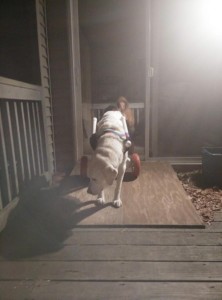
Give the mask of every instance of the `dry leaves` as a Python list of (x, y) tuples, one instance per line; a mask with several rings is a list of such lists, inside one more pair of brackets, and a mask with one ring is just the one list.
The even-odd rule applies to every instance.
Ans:
[(190, 198), (196, 209), (202, 218), (204, 222), (210, 224), (214, 219), (214, 212), (222, 210), (222, 189), (215, 187), (208, 187), (204, 184), (202, 175), (201, 171), (197, 171), (182, 173), (177, 173), (178, 177), (182, 183), (183, 186)]

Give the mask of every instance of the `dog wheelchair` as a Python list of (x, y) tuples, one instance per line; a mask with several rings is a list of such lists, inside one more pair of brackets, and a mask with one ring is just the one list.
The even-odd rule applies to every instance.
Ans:
[[(127, 157), (126, 171), (124, 176), (124, 180), (126, 176), (129, 180), (135, 180), (139, 175), (141, 168), (141, 163), (139, 155), (136, 153), (128, 153), (130, 149), (132, 146), (132, 142), (131, 142), (127, 126), (125, 117), (123, 115), (122, 118), (123, 126), (125, 133), (124, 141)], [(88, 156), (82, 156), (80, 162), (80, 175), (84, 177), (87, 177), (88, 160)], [(90, 138), (90, 143), (93, 150), (95, 150), (96, 146), (96, 135), (97, 119), (95, 116), (93, 119), (93, 130), (92, 134)]]

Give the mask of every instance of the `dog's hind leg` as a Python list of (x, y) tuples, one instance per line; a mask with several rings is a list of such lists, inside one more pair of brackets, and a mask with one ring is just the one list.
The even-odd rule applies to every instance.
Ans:
[(123, 159), (123, 161), (119, 167), (117, 179), (113, 202), (114, 206), (118, 208), (122, 206), (122, 202), (120, 197), (122, 184), (124, 175), (126, 170), (126, 164), (128, 160), (128, 155), (126, 152), (125, 155)]
[(105, 197), (103, 189), (98, 196), (97, 199), (98, 204), (103, 205), (105, 204)]

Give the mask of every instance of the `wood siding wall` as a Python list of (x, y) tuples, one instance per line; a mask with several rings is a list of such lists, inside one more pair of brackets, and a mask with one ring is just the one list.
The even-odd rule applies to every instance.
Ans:
[(57, 171), (64, 172), (62, 171), (69, 172), (72, 168), (74, 163), (73, 152), (74, 147), (73, 142), (73, 127), (72, 114), (71, 93), (69, 51), (67, 16), (67, 2), (58, 0), (47, 0), (47, 14), (49, 53), (50, 60), (51, 80), (52, 94), (53, 108), (55, 139), (55, 143), (56, 167)]

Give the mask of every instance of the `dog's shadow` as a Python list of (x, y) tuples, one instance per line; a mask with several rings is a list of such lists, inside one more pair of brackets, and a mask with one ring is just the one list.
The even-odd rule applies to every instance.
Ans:
[(31, 257), (42, 254), (56, 251), (63, 247), (64, 240), (73, 233), (70, 231), (83, 220), (93, 214), (112, 204), (107, 203), (103, 206), (96, 205), (96, 200), (91, 200), (83, 202), (79, 199), (68, 195), (71, 191), (86, 188), (89, 179), (78, 176), (68, 176), (59, 187), (49, 188), (45, 188), (31, 193), (27, 192), (20, 196), (20, 200), (18, 205), (11, 214), (6, 227), (0, 235), (0, 256), (9, 259), (15, 259)]

